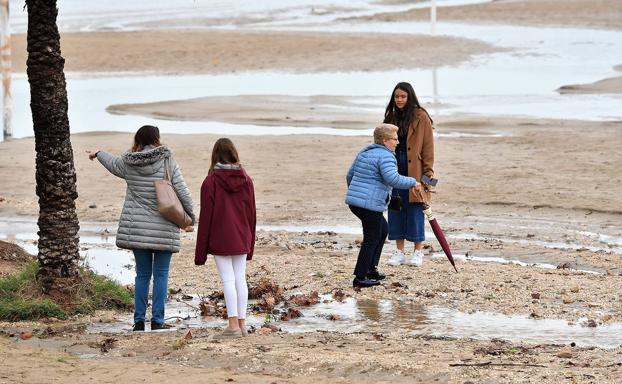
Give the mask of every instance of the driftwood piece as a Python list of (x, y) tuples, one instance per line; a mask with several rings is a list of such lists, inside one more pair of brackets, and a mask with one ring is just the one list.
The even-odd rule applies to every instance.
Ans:
[(540, 367), (544, 368), (547, 366), (539, 364), (519, 363), (495, 363), (488, 361), (489, 362), (473, 363), (457, 363), (449, 364), (449, 366), (454, 367), (462, 366), (467, 367), (471, 366), (472, 367), (477, 367), (500, 366), (505, 366), (528, 367)]

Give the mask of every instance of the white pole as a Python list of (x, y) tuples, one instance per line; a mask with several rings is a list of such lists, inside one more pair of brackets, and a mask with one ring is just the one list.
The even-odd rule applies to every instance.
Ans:
[(433, 93), (433, 102), (434, 108), (433, 106), (434, 115), (437, 115), (439, 110), (439, 105), (438, 86), (437, 73), (437, 69), (435, 66), (432, 70)]
[(0, 0), (0, 64), (2, 76), (1, 75), (3, 91), (3, 108), (2, 112), (3, 118), (3, 131), (5, 139), (12, 136), (12, 129), (11, 125), (12, 111), (11, 84), (11, 66), (12, 62), (11, 57), (11, 35), (9, 25), (9, 0)]
[(436, 16), (436, 0), (431, 0), (430, 11), (431, 34), (434, 35), (435, 35), (435, 26), (437, 17)]
[[(437, 69), (435, 66), (432, 71), (433, 93), (434, 114), (438, 114), (438, 88), (437, 73)], [(430, 9), (430, 21), (431, 35), (435, 35), (437, 15), (436, 12), (436, 0), (431, 0)]]

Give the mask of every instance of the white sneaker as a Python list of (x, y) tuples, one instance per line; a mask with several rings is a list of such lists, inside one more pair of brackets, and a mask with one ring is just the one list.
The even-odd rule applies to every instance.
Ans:
[(405, 256), (403, 252), (399, 250), (395, 250), (397, 251), (394, 251), (391, 257), (388, 261), (387, 264), (392, 266), (396, 266), (401, 265), (405, 263)]
[(414, 266), (419, 267), (422, 265), (423, 261), (423, 251), (421, 250), (415, 250), (412, 254), (410, 258), (406, 260), (405, 264)]

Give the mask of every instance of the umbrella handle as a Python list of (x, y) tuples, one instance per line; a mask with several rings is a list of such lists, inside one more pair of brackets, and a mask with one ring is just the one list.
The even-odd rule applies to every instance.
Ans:
[(426, 217), (428, 221), (433, 220), (435, 219), (434, 215), (430, 206), (424, 203), (423, 212)]

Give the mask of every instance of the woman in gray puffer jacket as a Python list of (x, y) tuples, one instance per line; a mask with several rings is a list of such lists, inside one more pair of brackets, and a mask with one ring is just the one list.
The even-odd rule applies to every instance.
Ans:
[(164, 178), (164, 160), (168, 158), (169, 172), (173, 186), (185, 210), (195, 223), (192, 199), (178, 165), (172, 157), (171, 149), (160, 144), (159, 128), (147, 125), (140, 128), (135, 135), (133, 148), (119, 157), (103, 151), (89, 152), (90, 160), (97, 159), (107, 170), (116, 176), (125, 179), (127, 184), (126, 196), (117, 233), (116, 245), (120, 248), (132, 250), (136, 259), (134, 331), (143, 331), (145, 327), (145, 320), (150, 281), (153, 274), (153, 284), (151, 330), (169, 328), (164, 322), (164, 309), (168, 291), (167, 287), (169, 266), (172, 254), (180, 251), (180, 230), (176, 224), (167, 220), (159, 213), (155, 189), (154, 181)]

